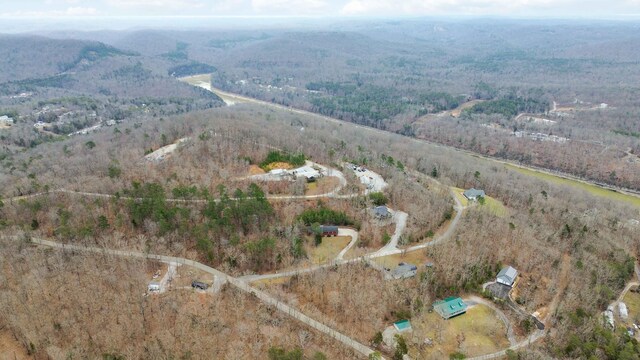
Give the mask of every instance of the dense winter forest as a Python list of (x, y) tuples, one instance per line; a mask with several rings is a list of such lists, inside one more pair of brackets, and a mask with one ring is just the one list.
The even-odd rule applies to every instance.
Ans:
[[(449, 296), (482, 297), (503, 313), (514, 341), (523, 343), (537, 332), (528, 314), (537, 314), (547, 327), (538, 339), (504, 354), (511, 359), (581, 358), (634, 360), (640, 356), (638, 341), (624, 326), (608, 327), (601, 314), (634, 282), (640, 248), (638, 198), (619, 189), (640, 190), (640, 89), (634, 80), (640, 76), (640, 25), (625, 23), (408, 20), (404, 21), (339, 23), (330, 30), (272, 28), (231, 31), (162, 30), (75, 32), (0, 36), (0, 150), (0, 308), (13, 310), (0, 313), (0, 345), (19, 358), (189, 358), (352, 359), (362, 354), (264, 301), (255, 293), (259, 290), (392, 359), (406, 353), (424, 359), (484, 354), (473, 346), (473, 330), (457, 333), (445, 347), (445, 322), (438, 322), (434, 348), (418, 337), (396, 340), (396, 346), (383, 345), (381, 331), (396, 320), (431, 321), (430, 303)], [(222, 271), (232, 279), (212, 292), (197, 292), (190, 287), (191, 279), (211, 276), (183, 266), (169, 292), (143, 296), (150, 277), (163, 266), (153, 261), (37, 246), (37, 238), (70, 245), (182, 257)], [(415, 278), (397, 281), (384, 280), (384, 266), (360, 256), (384, 249), (398, 230), (396, 263), (407, 256), (423, 265)], [(503, 301), (494, 301), (482, 286), (506, 263), (517, 267), (521, 274), (513, 307)], [(334, 266), (319, 253), (335, 239), (321, 236), (320, 224), (332, 224), (358, 234), (357, 241)], [(308, 163), (340, 173), (316, 180), (265, 181), (273, 164), (301, 167)], [(214, 88), (284, 106), (291, 109), (227, 98), (178, 79), (202, 73)], [(386, 187), (370, 193), (350, 164), (368, 168), (385, 180)], [(305, 268), (310, 272), (253, 282), (248, 293), (243, 290), (244, 279)], [(474, 187), (487, 192), (480, 202), (460, 202), (460, 190)], [(371, 209), (382, 204), (398, 212), (387, 221), (371, 216)], [(544, 169), (591, 181), (587, 184), (530, 171)], [(630, 321), (640, 322), (640, 310), (630, 306)], [(407, 215), (401, 231), (397, 214)]]

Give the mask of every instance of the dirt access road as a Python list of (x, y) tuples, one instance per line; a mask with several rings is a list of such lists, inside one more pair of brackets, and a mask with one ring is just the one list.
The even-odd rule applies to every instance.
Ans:
[(225, 280), (230, 284), (242, 291), (253, 295), (262, 302), (277, 309), (282, 312), (307, 325), (341, 342), (341, 343), (366, 357), (375, 352), (374, 350), (316, 320), (311, 318), (298, 310), (280, 301), (268, 294), (260, 290), (250, 286), (247, 282), (240, 280), (218, 270), (192, 260), (182, 258), (128, 251), (114, 250), (57, 243), (52, 241), (41, 239), (31, 238), (31, 243), (74, 252), (78, 251), (119, 256), (125, 257), (149, 259), (171, 264), (180, 264), (184, 266), (190, 266)]

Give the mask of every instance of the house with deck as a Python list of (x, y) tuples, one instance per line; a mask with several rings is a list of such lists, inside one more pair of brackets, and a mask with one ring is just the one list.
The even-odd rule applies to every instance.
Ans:
[(467, 304), (459, 297), (449, 297), (445, 299), (437, 301), (433, 303), (433, 309), (440, 315), (445, 319), (449, 319), (456, 316), (466, 313), (467, 308)]

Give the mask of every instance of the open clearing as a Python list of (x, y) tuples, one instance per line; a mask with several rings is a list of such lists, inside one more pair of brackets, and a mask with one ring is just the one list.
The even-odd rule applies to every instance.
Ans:
[(464, 103), (459, 106), (455, 109), (450, 112), (450, 115), (454, 117), (459, 117), (461, 114), (463, 110), (468, 109), (479, 103), (480, 103), (486, 100), (473, 100)]
[(11, 334), (9, 331), (2, 331), (0, 334), (0, 360), (13, 360), (30, 359), (31, 357), (27, 353), (23, 344), (19, 343)]
[(557, 184), (570, 186), (584, 190), (594, 195), (617, 201), (620, 201), (640, 207), (640, 197), (634, 196), (611, 190), (577, 180), (574, 180), (560, 177), (550, 174), (520, 167), (508, 164), (503, 164), (508, 168), (515, 171)]
[(162, 161), (177, 149), (180, 144), (189, 140), (189, 138), (182, 138), (172, 144), (164, 146), (146, 155), (145, 154), (145, 159), (151, 161)]
[(481, 355), (495, 352), (505, 348), (510, 345), (506, 335), (506, 329), (504, 324), (492, 309), (484, 305), (479, 304), (468, 308), (467, 313), (445, 321), (435, 312), (427, 313), (412, 321), (413, 333), (405, 337), (414, 339), (416, 343), (422, 343), (427, 337), (433, 340), (433, 347), (425, 346), (421, 349), (410, 347), (409, 355), (415, 359), (441, 359), (448, 358), (451, 353), (458, 351), (464, 353), (467, 357)]
[(335, 259), (342, 249), (343, 249), (348, 245), (351, 240), (351, 236), (337, 236), (333, 237), (322, 237), (322, 242), (318, 247), (313, 246), (309, 252), (309, 257), (312, 262), (316, 264), (321, 264), (329, 261)]
[(268, 171), (276, 169), (280, 169), (289, 170), (294, 168), (294, 166), (288, 163), (284, 162), (274, 162), (265, 166), (265, 170)]
[(506, 207), (499, 201), (496, 199), (486, 195), (485, 200), (485, 204), (483, 205), (477, 205), (481, 208), (483, 208), (490, 212), (499, 217), (504, 217), (508, 215), (508, 211)]
[(250, 165), (249, 170), (249, 174), (252, 175), (264, 174), (266, 172), (258, 166), (256, 165)]
[[(637, 319), (640, 320), (640, 293), (636, 293), (630, 291), (624, 296), (623, 301), (627, 305), (629, 315), (627, 323), (634, 323), (632, 322), (638, 323)], [(616, 309), (615, 314), (619, 314)]]
[(374, 262), (386, 268), (390, 269), (394, 268), (401, 262), (409, 263), (420, 267), (429, 261), (429, 259), (426, 255), (424, 250), (418, 250), (416, 251), (402, 253), (380, 257), (372, 259)]
[(468, 200), (463, 194), (464, 190), (460, 188), (455, 187), (451, 187), (451, 188), (455, 194), (456, 198), (459, 200), (462, 205), (463, 206), (467, 206), (469, 205), (469, 201)]
[(340, 186), (340, 180), (336, 177), (323, 177), (312, 183), (307, 183), (305, 187), (306, 188), (305, 195), (315, 195), (324, 194), (330, 192), (334, 189)]
[[(496, 199), (489, 196), (485, 196), (485, 204), (483, 205), (477, 204), (477, 206), (490, 212), (499, 217), (504, 217), (508, 215), (508, 211), (506, 207), (502, 203)], [(464, 190), (460, 188), (455, 187), (451, 187), (451, 188), (455, 194), (456, 198), (460, 201), (463, 206), (469, 206), (470, 202), (463, 194)], [(472, 204), (476, 204), (473, 201)]]
[[(199, 74), (201, 75), (189, 76), (177, 79), (191, 85), (206, 89), (213, 92), (211, 86), (211, 74)], [(218, 92), (214, 93), (223, 100), (226, 104), (230, 106), (235, 104), (243, 101), (236, 97), (227, 96)]]

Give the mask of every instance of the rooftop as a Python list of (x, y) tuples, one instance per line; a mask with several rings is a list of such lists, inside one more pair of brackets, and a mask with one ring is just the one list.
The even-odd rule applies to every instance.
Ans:
[(475, 198), (479, 196), (485, 197), (485, 193), (484, 190), (474, 189), (476, 188), (471, 188), (471, 189), (464, 191), (463, 195), (468, 198)]
[(379, 217), (387, 217), (391, 215), (391, 214), (386, 206), (382, 205), (383, 206), (378, 206), (374, 208), (374, 214)]
[(502, 283), (509, 285), (513, 284), (518, 274), (517, 270), (510, 266), (506, 266), (508, 267), (505, 267), (499, 272), (497, 276), (497, 280)]
[(440, 314), (443, 318), (447, 319), (466, 312), (467, 305), (461, 298), (457, 297), (450, 297), (443, 300), (436, 301), (433, 305), (434, 310)]

